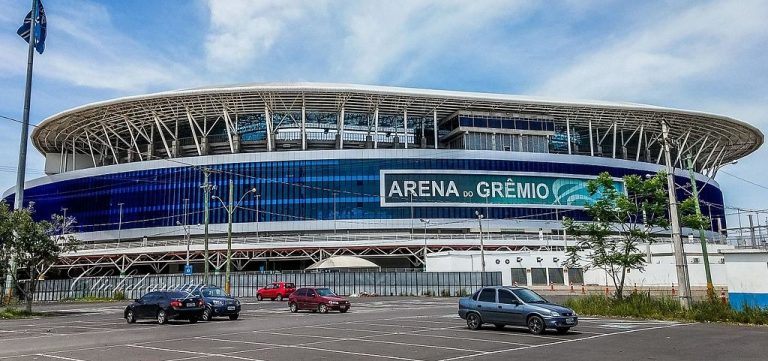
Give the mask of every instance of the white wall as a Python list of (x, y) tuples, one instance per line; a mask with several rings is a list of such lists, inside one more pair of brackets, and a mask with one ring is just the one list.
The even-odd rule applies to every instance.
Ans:
[(725, 267), (726, 265), (727, 283), (729, 292), (738, 293), (751, 293), (768, 294), (768, 252), (764, 251), (760, 252), (755, 252), (755, 250), (734, 250), (733, 253), (724, 253), (726, 260)]

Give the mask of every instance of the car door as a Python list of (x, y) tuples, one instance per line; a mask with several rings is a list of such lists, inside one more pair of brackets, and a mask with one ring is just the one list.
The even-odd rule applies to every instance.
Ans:
[(494, 322), (498, 322), (496, 296), (496, 289), (492, 288), (484, 288), (478, 295), (477, 299), (474, 305), (475, 306), (475, 310), (479, 312), (483, 322), (493, 323)]
[(149, 317), (149, 310), (153, 301), (155, 296), (155, 292), (150, 292), (141, 297), (138, 301), (136, 306), (134, 307), (134, 311), (137, 318), (145, 318)]
[(304, 298), (306, 293), (306, 289), (300, 289), (293, 295), (294, 299), (294, 301), (297, 305), (299, 309), (305, 308), (304, 307)]
[(275, 292), (275, 286), (274, 284), (270, 284), (270, 285), (265, 286), (262, 298), (274, 298), (276, 297)]
[(306, 294), (304, 298), (304, 304), (303, 308), (308, 309), (315, 309), (317, 306), (317, 294), (315, 289), (307, 289)]
[(504, 324), (511, 325), (525, 325), (524, 307), (516, 296), (510, 291), (502, 289), (498, 289), (498, 302), (499, 318)]

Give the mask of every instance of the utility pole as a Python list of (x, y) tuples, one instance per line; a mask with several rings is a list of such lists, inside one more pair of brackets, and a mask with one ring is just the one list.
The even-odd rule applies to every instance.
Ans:
[[(711, 273), (706, 239), (702, 225), (699, 226), (699, 234), (705, 271), (707, 286), (707, 295), (709, 299), (714, 299), (714, 288)], [(702, 213), (700, 208), (700, 204), (692, 159), (690, 153), (687, 158), (687, 163), (692, 189), (692, 194), (695, 204), (695, 209), (697, 217), (700, 221), (702, 218)], [(709, 219), (711, 225), (711, 218), (710, 220)]]
[(209, 281), (209, 212), (210, 190), (209, 178), (210, 174), (210, 170), (206, 168), (203, 168), (204, 182), (202, 186), (204, 190), (204, 271), (203, 284), (207, 285)]
[[(482, 220), (484, 217), (483, 215), (478, 212), (480, 211), (475, 211), (475, 213), (478, 219), (480, 234), (479, 232), (480, 237), (480, 241), (481, 261), (481, 271), (483, 274), (486, 272), (486, 264), (484, 254), (484, 243), (483, 239)], [(483, 287), (484, 286), (484, 282), (482, 282)], [(482, 275), (484, 281), (484, 275), (483, 276)]]
[(673, 251), (675, 256), (677, 277), (680, 290), (680, 302), (683, 308), (688, 309), (691, 305), (691, 298), (690, 285), (688, 275), (688, 269), (681, 237), (681, 233), (676, 192), (676, 187), (674, 179), (674, 170), (671, 158), (669, 134), (668, 124), (663, 119), (661, 122), (667, 177), (667, 183), (669, 202), (669, 206)]
[[(119, 215), (118, 236), (118, 247), (120, 246), (121, 240), (121, 233), (122, 221), (123, 207), (124, 203), (118, 203), (119, 207)], [(125, 256), (123, 256), (122, 259), (122, 265), (120, 268), (120, 277), (123, 278), (125, 277)]]
[(225, 281), (225, 292), (230, 295), (231, 283), (231, 242), (232, 230), (233, 204), (233, 196), (234, 188), (233, 181), (230, 177), (229, 183), (228, 218), (227, 245), (227, 253)]
[(753, 216), (752, 214), (748, 214), (750, 233), (751, 244), (753, 247), (757, 246), (757, 242), (756, 242), (754, 225), (753, 220)]
[(430, 220), (426, 219), (420, 219), (420, 220), (424, 225), (424, 247), (423, 251), (424, 259), (424, 266), (426, 272), (426, 264), (428, 248), (427, 245), (427, 227), (430, 222)]
[(186, 198), (182, 201), (184, 201), (184, 227), (186, 244), (187, 248), (186, 261), (186, 266), (189, 266), (190, 262), (190, 240), (188, 226), (188, 202), (190, 200)]

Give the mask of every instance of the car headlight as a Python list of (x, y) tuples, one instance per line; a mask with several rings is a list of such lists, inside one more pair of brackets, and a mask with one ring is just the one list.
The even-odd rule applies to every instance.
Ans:
[(240, 306), (240, 301), (239, 300), (235, 300), (235, 304), (239, 306)]
[(554, 311), (550, 311), (550, 316), (553, 316), (556, 317), (561, 315), (559, 313)]
[(329, 304), (333, 305), (337, 305), (339, 303), (336, 301), (329, 301)]
[(213, 300), (213, 304), (217, 306), (225, 305), (224, 304), (224, 302), (220, 300)]

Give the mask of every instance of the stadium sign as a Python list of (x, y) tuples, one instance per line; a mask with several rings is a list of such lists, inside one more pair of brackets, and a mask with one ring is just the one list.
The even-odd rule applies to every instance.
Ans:
[[(595, 200), (600, 195), (590, 196), (586, 186), (591, 177), (560, 174), (514, 172), (433, 170), (380, 170), (381, 206), (388, 207), (419, 206), (442, 207), (473, 207), (478, 205), (492, 207), (525, 207), (582, 208)], [(619, 179), (614, 179), (617, 190), (624, 191), (624, 183)]]

